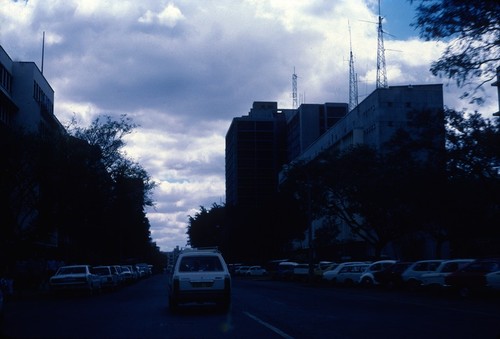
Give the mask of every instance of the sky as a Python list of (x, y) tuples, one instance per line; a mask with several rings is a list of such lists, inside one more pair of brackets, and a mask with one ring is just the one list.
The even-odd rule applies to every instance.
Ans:
[[(292, 73), (296, 72), (299, 103), (349, 102), (349, 54), (351, 44), (358, 81), (359, 103), (375, 89), (376, 75), (378, 0), (95, 0), (32, 0), (22, 1), (0, 0), (0, 44), (14, 61), (34, 61), (41, 70), (43, 32), (45, 32), (43, 73), (55, 92), (54, 114), (65, 125), (74, 117), (80, 126), (86, 126), (96, 117), (104, 115), (115, 117), (125, 114), (138, 126), (126, 139), (126, 156), (139, 163), (157, 184), (153, 194), (155, 206), (147, 209), (152, 238), (163, 252), (186, 246), (188, 218), (195, 215), (202, 206), (206, 208), (225, 202), (225, 136), (233, 118), (247, 115), (254, 101), (276, 101), (280, 108), (292, 108)], [(389, 86), (416, 84), (444, 84), (444, 105), (457, 109), (476, 109), (487, 114), (498, 111), (496, 88), (484, 85), (486, 104), (477, 109), (458, 99), (461, 93), (450, 80), (433, 76), (429, 71), (432, 61), (437, 60), (445, 47), (444, 42), (427, 42), (418, 38), (418, 33), (410, 25), (416, 13), (407, 0), (381, 0), (380, 11), (383, 21), (386, 67)]]

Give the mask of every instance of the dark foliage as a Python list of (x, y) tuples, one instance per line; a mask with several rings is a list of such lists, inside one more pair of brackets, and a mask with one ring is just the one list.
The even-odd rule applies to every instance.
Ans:
[(462, 97), (469, 97), (471, 101), (481, 103), (483, 100), (478, 90), (483, 84), (494, 79), (500, 58), (500, 22), (498, 18), (500, 10), (499, 2), (495, 0), (409, 0), (416, 5), (416, 20), (412, 25), (420, 30), (420, 35), (427, 40), (444, 40), (449, 44), (439, 59), (432, 64), (431, 71), (434, 75), (442, 75), (456, 81), (459, 87), (467, 87), (479, 80), (480, 84), (472, 87), (472, 91), (465, 91)]

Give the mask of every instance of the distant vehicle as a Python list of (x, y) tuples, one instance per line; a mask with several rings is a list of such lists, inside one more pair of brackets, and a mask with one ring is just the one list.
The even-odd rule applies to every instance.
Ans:
[(118, 287), (119, 285), (118, 276), (115, 274), (113, 274), (110, 266), (96, 266), (92, 268), (92, 272), (95, 274), (99, 275), (101, 278), (101, 284), (102, 288), (114, 289)]
[(87, 292), (90, 294), (101, 289), (101, 278), (99, 275), (92, 273), (91, 269), (89, 265), (73, 265), (69, 266), (62, 266), (57, 271), (49, 280), (49, 286), (52, 291), (73, 290), (82, 290)]
[(267, 275), (267, 270), (260, 266), (251, 266), (246, 272), (245, 274), (248, 276), (262, 276)]
[(278, 267), (276, 272), (275, 273), (275, 278), (288, 280), (293, 278), (294, 268), (299, 264), (295, 262), (286, 261), (288, 262), (282, 262), (278, 264)]
[(487, 284), (486, 275), (490, 273), (500, 271), (500, 258), (489, 258), (487, 259), (478, 259), (445, 277), (445, 283), (450, 286), (451, 289), (455, 291), (461, 296), (465, 297), (473, 293), (481, 292), (487, 289)]
[(364, 286), (372, 286), (379, 283), (375, 279), (374, 275), (375, 273), (383, 270), (391, 266), (396, 263), (396, 260), (380, 260), (374, 262), (370, 264), (360, 277), (359, 282), (361, 284)]
[(130, 283), (134, 281), (135, 280), (135, 276), (130, 267), (128, 266), (121, 266), (121, 270), (122, 270), (121, 274), (123, 277), (125, 283)]
[(421, 287), (422, 283), (421, 279), (422, 275), (435, 272), (438, 267), (444, 260), (440, 259), (433, 260), (424, 260), (416, 261), (405, 270), (401, 275), (403, 282), (408, 289), (413, 290)]
[(332, 270), (340, 264), (337, 263), (331, 262), (328, 264), (322, 264), (320, 263), (316, 268), (314, 274), (315, 272), (315, 279), (319, 281), (323, 280), (323, 274), (327, 271)]
[(373, 273), (374, 278), (377, 284), (390, 289), (398, 288), (403, 286), (403, 281), (401, 275), (409, 266), (413, 264), (413, 262), (399, 261), (382, 270)]
[(341, 263), (331, 270), (329, 270), (323, 273), (323, 280), (330, 283), (335, 284), (337, 281), (337, 276), (342, 269), (347, 266), (351, 265), (368, 264), (365, 262), (343, 262), (345, 263)]
[(351, 285), (355, 285), (359, 283), (361, 277), (369, 266), (371, 264), (365, 263), (356, 264), (348, 265), (344, 266), (338, 273), (336, 277), (336, 283), (338, 284)]
[(169, 306), (172, 311), (176, 310), (180, 304), (189, 303), (215, 303), (222, 307), (223, 311), (228, 311), (231, 303), (231, 277), (226, 264), (220, 252), (215, 249), (189, 249), (180, 253), (175, 264), (169, 283)]
[(486, 279), (486, 286), (493, 291), (500, 292), (500, 269), (499, 271), (491, 272), (492, 273), (487, 273), (485, 277)]
[(464, 267), (470, 263), (474, 261), (474, 259), (452, 259), (443, 261), (437, 268), (435, 272), (423, 274), (420, 279), (422, 284), (423, 288), (435, 290), (444, 288), (448, 287), (445, 283), (445, 277), (454, 272)]
[[(308, 278), (309, 272), (309, 264), (305, 263), (299, 263), (293, 267), (293, 271), (292, 276), (294, 280), (304, 280)], [(315, 267), (317, 266), (313, 266), (313, 270)]]
[(244, 276), (250, 267), (251, 266), (243, 265), (239, 265), (235, 270), (235, 275)]

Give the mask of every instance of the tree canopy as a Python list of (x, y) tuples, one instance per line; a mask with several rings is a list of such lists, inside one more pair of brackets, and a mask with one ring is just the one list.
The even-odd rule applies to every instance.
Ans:
[(464, 91), (463, 97), (467, 97), (473, 102), (482, 103), (483, 99), (478, 93), (481, 85), (494, 79), (500, 58), (500, 22), (499, 18), (500, 6), (497, 0), (408, 0), (416, 5), (416, 17), (412, 25), (420, 30), (420, 36), (427, 40), (444, 40), (449, 44), (439, 59), (433, 63), (430, 70), (433, 74), (447, 77), (456, 81), (459, 87), (473, 89)]

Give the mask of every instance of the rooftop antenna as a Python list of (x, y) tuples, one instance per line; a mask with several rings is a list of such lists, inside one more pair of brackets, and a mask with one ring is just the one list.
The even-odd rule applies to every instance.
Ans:
[(298, 101), (297, 94), (297, 76), (295, 72), (295, 66), (294, 68), (294, 72), (292, 76), (292, 100), (293, 100), (292, 104), (292, 108), (295, 109), (297, 108), (298, 104), (297, 99)]
[(388, 88), (386, 70), (385, 53), (383, 37), (382, 18), (380, 12), (380, 0), (378, 2), (379, 15), (378, 16), (378, 37), (377, 60), (377, 71), (376, 88)]
[(349, 112), (353, 110), (358, 104), (358, 91), (357, 76), (355, 72), (354, 65), (354, 59), (352, 51), (351, 29), (348, 21), (349, 30), (350, 44), (350, 49), (349, 72)]
[(45, 35), (45, 31), (43, 31), (42, 46), (42, 51), (41, 68), (41, 73), (43, 76), (44, 62), (44, 47)]

